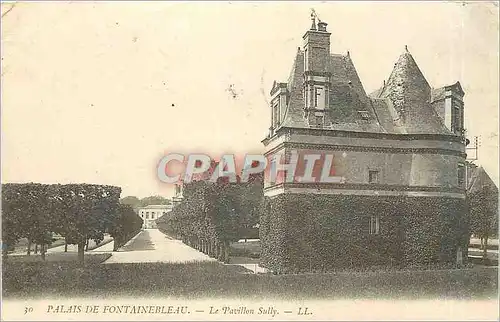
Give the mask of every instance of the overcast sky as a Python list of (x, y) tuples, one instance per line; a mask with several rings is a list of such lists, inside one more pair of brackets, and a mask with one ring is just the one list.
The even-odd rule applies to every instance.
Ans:
[[(297, 49), (302, 43), (302, 36), (310, 26), (310, 8), (314, 7), (320, 18), (329, 24), (332, 53), (350, 53), (367, 93), (378, 88), (389, 75), (396, 60), (407, 45), (431, 86), (438, 87), (460, 81), (465, 91), (466, 124), (470, 136), (480, 135), (479, 161), (497, 182), (498, 178), (498, 91), (499, 87), (498, 8), (494, 3), (444, 3), (404, 2), (396, 3), (340, 2), (318, 3), (309, 2), (243, 3), (101, 2), (52, 3), (19, 3), (2, 18), (2, 182), (83, 182), (118, 185), (123, 188), (122, 196), (172, 195), (172, 188), (158, 182), (155, 173), (158, 160), (167, 151), (205, 152), (217, 155), (227, 152), (243, 153), (263, 151), (262, 141), (269, 125), (270, 113), (266, 102), (273, 80), (286, 81)], [(227, 89), (232, 83), (237, 94), (235, 99)], [(2, 4), (2, 16), (10, 8), (11, 4)]]

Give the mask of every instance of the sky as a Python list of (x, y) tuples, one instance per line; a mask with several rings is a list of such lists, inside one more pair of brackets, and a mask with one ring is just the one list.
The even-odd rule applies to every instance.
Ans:
[[(161, 157), (168, 152), (208, 153), (216, 156), (226, 153), (264, 152), (262, 141), (270, 124), (269, 93), (274, 80), (286, 81), (298, 47), (302, 46), (302, 36), (310, 26), (310, 8), (314, 8), (321, 20), (328, 23), (332, 53), (350, 53), (366, 92), (370, 93), (380, 87), (406, 45), (431, 86), (438, 87), (460, 81), (465, 92), (465, 123), (470, 137), (479, 136), (480, 144), (477, 164), (482, 165), (498, 184), (499, 14), (497, 3), (476, 1), (467, 3), (447, 2), (210, 2), (19, 2), (8, 12), (12, 4), (2, 2), (1, 59), (1, 141), (2, 182), (91, 183), (122, 186), (122, 196), (173, 195), (173, 188), (157, 180), (156, 167)], [(228, 90), (232, 84), (236, 97)]]

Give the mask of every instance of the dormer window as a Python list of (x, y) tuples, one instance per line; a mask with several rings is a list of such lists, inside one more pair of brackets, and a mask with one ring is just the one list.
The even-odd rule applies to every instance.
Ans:
[(463, 120), (461, 111), (461, 107), (459, 103), (458, 102), (454, 102), (453, 106), (452, 115), (452, 130), (455, 132), (461, 132), (461, 131), (463, 127), (462, 120)]
[(273, 127), (277, 127), (280, 122), (280, 117), (279, 104), (279, 100), (276, 100), (273, 104), (272, 111), (273, 109)]
[(325, 91), (323, 87), (324, 86), (314, 86), (314, 107), (317, 109), (324, 109), (325, 107)]

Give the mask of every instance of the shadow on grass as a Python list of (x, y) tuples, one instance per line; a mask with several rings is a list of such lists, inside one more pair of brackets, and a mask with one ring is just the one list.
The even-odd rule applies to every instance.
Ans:
[(216, 262), (193, 262), (180, 264), (168, 263), (127, 263), (99, 265), (97, 261), (87, 260), (85, 267), (79, 267), (76, 262), (24, 262), (8, 261), (4, 263), (3, 276), (3, 296), (8, 298), (75, 297), (142, 296), (188, 298), (216, 298), (283, 299), (418, 299), (445, 298), (474, 299), (497, 298), (498, 268), (481, 268), (457, 270), (423, 271), (348, 272), (325, 274), (277, 275), (244, 274), (248, 270), (236, 265), (226, 265)]
[[(46, 254), (46, 258), (44, 262), (40, 255), (27, 255), (9, 256), (3, 260), (3, 265), (6, 267), (14, 266), (19, 263), (34, 263), (42, 264), (50, 262), (64, 263), (71, 262), (75, 262), (75, 265), (78, 260), (78, 252), (61, 252), (59, 253), (50, 253)], [(98, 264), (103, 262), (108, 259), (112, 255), (109, 253), (99, 253), (93, 254), (85, 253), (84, 259), (85, 263), (92, 264)], [(22, 268), (22, 264), (18, 264), (21, 266)]]

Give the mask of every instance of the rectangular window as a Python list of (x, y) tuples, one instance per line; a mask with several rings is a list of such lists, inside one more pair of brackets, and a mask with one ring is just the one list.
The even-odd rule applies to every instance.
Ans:
[(308, 105), (309, 94), (308, 96), (309, 92), (307, 86), (305, 86), (303, 90), (304, 90), (304, 98), (305, 108), (308, 108), (309, 104)]
[(380, 229), (379, 225), (380, 219), (379, 221), (379, 216), (371, 216), (370, 221), (370, 233), (371, 235), (375, 235), (379, 234), (379, 229)]
[(369, 183), (379, 183), (379, 171), (373, 170), (369, 170), (369, 177), (368, 179)]
[(146, 219), (149, 219), (149, 213), (146, 213)]
[(315, 127), (322, 128), (323, 126), (324, 120), (324, 116), (315, 116)]
[(460, 163), (461, 164), (458, 164), (457, 174), (458, 184), (461, 187), (463, 187), (465, 182), (465, 165)]
[(456, 104), (453, 104), (452, 117), (452, 130), (455, 132), (461, 131), (462, 127), (462, 123), (461, 110), (460, 106), (458, 103), (454, 103)]
[(308, 51), (309, 50), (305, 49), (304, 54), (304, 60), (305, 66), (304, 66), (306, 71), (309, 70), (308, 65)]
[(321, 86), (315, 86), (314, 89), (314, 107), (318, 109), (324, 109), (325, 107), (325, 97), (324, 88)]
[(278, 101), (273, 104), (273, 125), (274, 127), (278, 125), (280, 120), (279, 109), (279, 103)]

